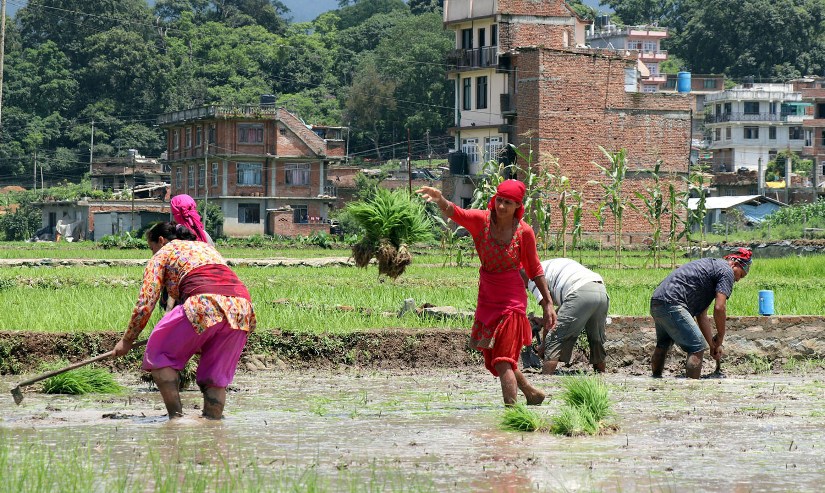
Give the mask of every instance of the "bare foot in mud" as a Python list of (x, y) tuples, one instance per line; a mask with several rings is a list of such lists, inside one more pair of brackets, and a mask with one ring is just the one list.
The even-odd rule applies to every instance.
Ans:
[(527, 400), (527, 405), (536, 406), (541, 405), (544, 400), (546, 396), (543, 392), (536, 390), (535, 392), (529, 395), (524, 394)]

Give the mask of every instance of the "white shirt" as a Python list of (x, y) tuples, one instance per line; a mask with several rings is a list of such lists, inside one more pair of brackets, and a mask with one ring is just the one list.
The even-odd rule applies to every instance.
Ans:
[[(583, 285), (592, 282), (604, 283), (602, 277), (574, 260), (565, 258), (559, 258), (541, 262), (548, 288), (555, 305), (561, 305), (569, 294), (573, 292)], [(544, 299), (532, 280), (528, 281), (527, 288), (540, 303)]]

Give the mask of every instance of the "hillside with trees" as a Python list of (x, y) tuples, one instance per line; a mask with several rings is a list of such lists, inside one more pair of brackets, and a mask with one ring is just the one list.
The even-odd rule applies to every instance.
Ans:
[[(157, 0), (151, 8), (145, 0), (44, 0), (30, 3), (7, 21), (0, 142), (0, 184), (31, 185), (35, 163), (47, 185), (78, 181), (88, 169), (92, 139), (94, 156), (124, 156), (132, 147), (147, 156), (158, 156), (164, 149), (164, 137), (156, 125), (157, 117), (166, 112), (210, 104), (256, 104), (262, 94), (274, 94), (278, 102), (308, 123), (350, 126), (349, 151), (357, 159), (378, 160), (406, 156), (408, 134), (414, 155), (444, 154), (452, 141), (446, 132), (453, 119), (454, 88), (446, 77), (448, 53), (454, 48), (452, 34), (442, 28), (441, 0), (340, 0), (338, 9), (324, 13), (311, 22), (294, 23), (281, 0)], [(654, 23), (671, 28), (666, 49), (696, 73), (722, 73), (733, 79), (780, 80), (825, 72), (825, 3), (821, 0), (734, 0), (714, 3), (695, 0), (604, 0), (615, 12), (614, 20), (628, 24)], [(595, 11), (578, 0), (568, 2), (584, 18), (593, 18)]]

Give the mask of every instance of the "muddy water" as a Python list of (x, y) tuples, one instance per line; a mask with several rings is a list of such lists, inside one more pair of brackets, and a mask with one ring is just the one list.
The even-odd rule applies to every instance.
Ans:
[[(620, 431), (608, 436), (573, 438), (499, 431), (500, 393), (497, 381), (480, 371), (385, 372), (263, 373), (238, 375), (230, 393), (224, 422), (216, 423), (198, 420), (199, 392), (183, 393), (187, 418), (177, 422), (165, 421), (159, 395), (127, 376), (122, 381), (134, 390), (128, 395), (111, 398), (49, 396), (28, 391), (22, 405), (16, 408), (7, 390), (15, 383), (8, 378), (0, 379), (0, 432), (20, 443), (43, 442), (63, 449), (91, 443), (105, 447), (111, 463), (129, 464), (148, 447), (157, 450), (162, 460), (192, 460), (200, 464), (216, 462), (215, 455), (253, 461), (259, 470), (311, 469), (328, 479), (330, 488), (336, 490), (334, 479), (345, 471), (350, 479), (391, 471), (402, 481), (412, 476), (434, 490), (483, 491), (820, 491), (825, 475), (825, 378), (824, 374), (748, 376), (695, 382), (671, 377), (658, 380), (637, 376), (607, 374)], [(558, 377), (529, 376), (552, 396), (539, 410), (551, 416), (558, 408)]]

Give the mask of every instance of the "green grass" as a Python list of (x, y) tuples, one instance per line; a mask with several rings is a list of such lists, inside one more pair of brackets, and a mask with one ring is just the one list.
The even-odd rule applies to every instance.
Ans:
[(160, 493), (247, 492), (298, 492), (321, 493), (330, 491), (359, 493), (380, 491), (406, 493), (432, 492), (438, 491), (431, 478), (423, 474), (406, 472), (397, 466), (374, 461), (365, 466), (331, 470), (322, 468), (319, 461), (307, 466), (282, 465), (281, 461), (260, 461), (254, 454), (233, 449), (205, 447), (201, 444), (188, 447), (146, 447), (136, 444), (131, 451), (135, 459), (119, 463), (114, 442), (79, 437), (55, 447), (52, 438), (45, 432), (31, 438), (21, 438), (8, 430), (0, 428), (0, 493), (70, 493), (83, 491), (154, 492)]
[[(477, 296), (478, 268), (477, 259), (464, 267), (442, 266), (443, 258), (436, 252), (422, 254), (414, 253), (414, 262), (396, 282), (379, 278), (376, 266), (360, 269), (344, 266), (316, 267), (238, 267), (234, 269), (250, 289), (261, 329), (277, 329), (300, 332), (345, 333), (367, 329), (440, 327), (466, 330), (472, 323), (467, 320), (430, 320), (411, 314), (395, 316), (407, 298), (413, 298), (417, 305), (453, 306), (463, 310), (474, 311)], [(9, 267), (0, 269), (0, 305), (5, 309), (0, 321), (0, 330), (18, 330), (50, 332), (122, 331), (127, 324), (137, 296), (142, 275), (142, 267), (75, 267)], [(737, 284), (728, 303), (728, 316), (758, 316), (758, 292), (763, 289), (774, 290), (776, 315), (813, 315), (825, 313), (825, 299), (819, 294), (825, 290), (825, 254), (802, 258), (756, 259), (749, 275)], [(603, 276), (611, 299), (610, 315), (648, 316), (650, 294), (671, 269), (605, 268), (595, 269)], [(530, 296), (528, 310), (540, 313), (540, 308)], [(152, 327), (162, 314), (156, 310), (148, 326)]]

